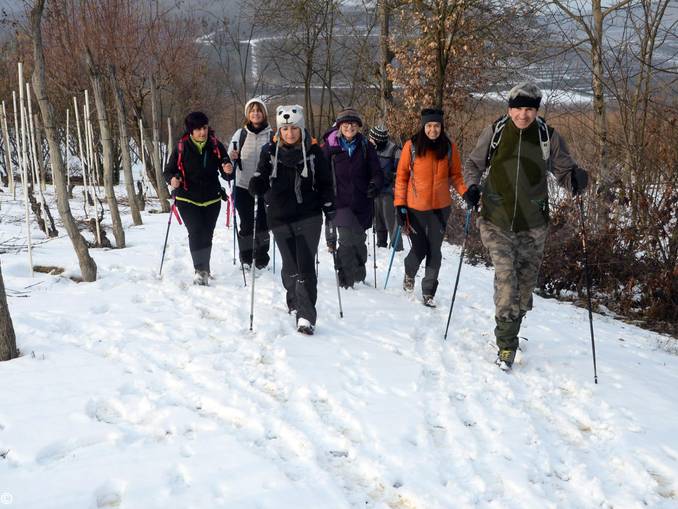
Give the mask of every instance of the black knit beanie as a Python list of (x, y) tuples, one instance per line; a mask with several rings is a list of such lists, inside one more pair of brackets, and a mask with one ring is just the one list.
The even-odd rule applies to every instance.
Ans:
[(421, 111), (421, 121), (422, 127), (431, 122), (437, 122), (444, 126), (444, 113), (442, 109), (436, 108), (426, 108)]
[(188, 114), (185, 119), (185, 124), (186, 130), (189, 134), (193, 132), (193, 130), (201, 128), (208, 125), (209, 123), (208, 117), (203, 112), (196, 111)]

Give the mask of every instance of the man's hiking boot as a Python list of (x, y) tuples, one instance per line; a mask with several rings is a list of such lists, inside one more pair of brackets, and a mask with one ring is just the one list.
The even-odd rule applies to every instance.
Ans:
[(310, 322), (310, 321), (304, 318), (299, 318), (297, 322), (297, 331), (302, 334), (309, 335), (314, 335), (314, 326)]
[(208, 286), (209, 275), (209, 271), (200, 270), (196, 270), (195, 273), (193, 281), (194, 286), (195, 285), (204, 286)]
[(498, 353), (496, 363), (501, 369), (506, 371), (511, 369), (515, 359), (516, 355), (516, 351), (508, 349), (501, 349)]
[(436, 307), (436, 303), (434, 301), (434, 297), (431, 295), (423, 295), (423, 305), (429, 307), (434, 308)]
[(414, 290), (415, 278), (407, 275), (404, 276), (403, 285), (403, 290), (407, 292), (413, 292)]

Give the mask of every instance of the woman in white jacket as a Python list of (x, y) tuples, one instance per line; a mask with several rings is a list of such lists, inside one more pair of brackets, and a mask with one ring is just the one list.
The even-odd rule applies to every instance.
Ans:
[(253, 98), (245, 104), (245, 125), (234, 133), (229, 150), (229, 156), (235, 164), (235, 204), (240, 220), (238, 238), (240, 261), (247, 270), (253, 261), (257, 269), (264, 269), (268, 264), (270, 259), (268, 253), (270, 244), (265, 207), (262, 199), (258, 204), (256, 231), (256, 249), (253, 255), (253, 234), (255, 230), (254, 219), (254, 199), (248, 191), (249, 182), (257, 168), (262, 147), (270, 141), (272, 136), (272, 130), (268, 123), (267, 106), (261, 98)]

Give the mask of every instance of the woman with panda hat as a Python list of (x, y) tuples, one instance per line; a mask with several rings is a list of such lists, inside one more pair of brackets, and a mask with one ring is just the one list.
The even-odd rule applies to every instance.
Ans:
[(330, 222), (335, 213), (334, 195), (331, 175), (328, 164), (320, 148), (305, 128), (303, 107), (296, 105), (278, 107), (276, 111), (277, 132), (272, 142), (264, 146), (259, 158), (258, 168), (249, 182), (249, 191), (254, 196), (263, 195), (267, 206), (268, 222), (282, 257), (281, 279), (287, 292), (286, 299), (289, 312), (296, 312), (297, 330), (304, 334), (313, 334), (316, 321), (317, 279), (314, 266), (322, 225), (322, 212)]

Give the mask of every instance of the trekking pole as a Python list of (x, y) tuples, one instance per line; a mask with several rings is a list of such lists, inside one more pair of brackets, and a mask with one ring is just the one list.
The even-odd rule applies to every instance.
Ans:
[[(336, 247), (332, 252), (334, 266), (335, 274), (336, 285), (338, 298), (339, 310), (340, 318), (343, 318), (343, 311), (340, 292), (339, 275), (337, 267), (336, 258)], [(334, 237), (336, 240), (336, 229), (335, 231)]]
[(376, 231), (375, 233), (376, 225), (376, 200), (373, 200), (373, 220), (372, 229), (373, 251), (373, 258), (374, 280), (374, 284), (375, 290), (377, 287), (377, 273), (376, 250)]
[(253, 233), (252, 250), (253, 258), (251, 266), (251, 294), (250, 317), (250, 323), (249, 330), (252, 331), (253, 329), (254, 303), (255, 277), (255, 271), (256, 265), (254, 262), (254, 255), (256, 251), (257, 238), (256, 231), (257, 220), (258, 206), (258, 197), (259, 196), (255, 195), (254, 200), (254, 220)]
[[(237, 264), (236, 263), (236, 251), (237, 243), (236, 239), (237, 233), (236, 195), (237, 191), (237, 167), (240, 167), (240, 157), (234, 162), (233, 177), (233, 190), (232, 194), (233, 210), (233, 265)], [(241, 261), (241, 269), (243, 277), (244, 286), (246, 287), (246, 278), (244, 266)], [(233, 150), (237, 150), (237, 142), (233, 140)]]
[(587, 294), (588, 314), (589, 320), (591, 341), (594, 372), (594, 383), (598, 384), (597, 369), (596, 356), (594, 334), (592, 310), (591, 291), (591, 280), (588, 262), (585, 222), (584, 214), (583, 201), (581, 196), (578, 196), (578, 202), (580, 211), (580, 215), (582, 232), (582, 244), (584, 259), (585, 271), (587, 290)]
[(473, 208), (468, 208), (466, 214), (465, 222), (464, 227), (464, 238), (461, 251), (458, 269), (455, 282), (451, 303), (444, 335), (444, 340), (447, 340), (448, 331), (450, 323), (458, 286), (463, 259), (465, 250), (465, 246), (469, 231), (470, 220)]
[(396, 247), (401, 236), (402, 226), (398, 225), (396, 230), (395, 239), (392, 245), (392, 250), (391, 254), (387, 273), (384, 286), (384, 289), (386, 289), (388, 282), (396, 250)]
[(171, 223), (173, 215), (176, 215), (178, 221), (181, 226), (182, 222), (175, 203), (176, 200), (173, 191), (172, 196), (172, 203), (168, 220), (167, 228), (164, 242), (159, 272), (159, 276), (161, 276), (166, 250)]
[(275, 239), (273, 234), (271, 231), (271, 243), (273, 250), (272, 260), (273, 264), (273, 273), (275, 276), (276, 266), (276, 250)]

